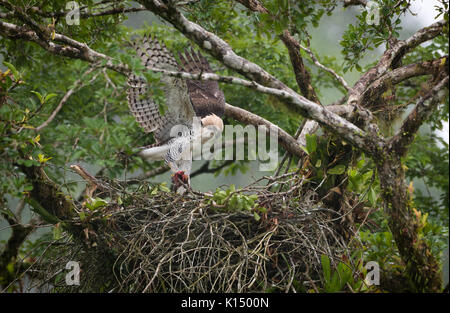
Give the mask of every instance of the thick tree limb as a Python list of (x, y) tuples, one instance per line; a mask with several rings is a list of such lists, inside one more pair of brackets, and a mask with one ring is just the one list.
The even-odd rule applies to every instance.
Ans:
[(377, 164), (378, 175), (383, 196), (384, 210), (389, 217), (388, 222), (401, 256), (406, 265), (407, 275), (413, 283), (415, 292), (439, 292), (442, 284), (439, 264), (431, 252), (424, 238), (419, 238), (417, 229), (420, 223), (412, 213), (413, 204), (405, 182), (405, 171), (401, 159), (406, 153), (408, 145), (412, 142), (420, 126), (424, 123), (438, 103), (432, 99), (430, 103), (426, 102), (448, 84), (448, 75), (426, 93), (418, 102), (413, 110), (404, 121), (399, 131), (391, 139), (379, 155), (373, 159)]
[[(49, 52), (53, 54), (76, 59), (80, 59), (92, 63), (106, 61), (105, 67), (125, 75), (129, 74), (131, 71), (126, 64), (121, 63), (106, 55), (89, 48), (87, 44), (79, 42), (64, 35), (56, 33), (54, 36), (54, 40), (48, 39), (43, 39), (37, 35), (35, 31), (31, 30), (26, 27), (4, 22), (0, 20), (0, 33), (6, 37), (12, 39), (22, 39), (36, 43)], [(63, 45), (55, 43), (60, 41)]]
[(344, 4), (344, 7), (360, 5), (365, 6), (367, 5), (367, 0), (342, 0)]
[(408, 281), (412, 281), (413, 292), (440, 292), (442, 283), (440, 271), (440, 265), (434, 256), (425, 239), (418, 236), (418, 228), (420, 224), (413, 212), (413, 202), (407, 188), (405, 181), (405, 170), (402, 164), (401, 157), (395, 152), (386, 149), (382, 155), (376, 159), (378, 175), (383, 196), (384, 210), (388, 217), (388, 224), (394, 238), (400, 254), (401, 258), (406, 265), (406, 269)]
[[(386, 50), (377, 65), (362, 75), (352, 88), (348, 89), (349, 93), (346, 105), (342, 105), (339, 115), (348, 116), (352, 114), (356, 107), (365, 107), (367, 103), (371, 103), (377, 92), (382, 90), (390, 83), (397, 83), (410, 77), (432, 73), (439, 67), (439, 61), (430, 63), (424, 62), (408, 66), (397, 71), (395, 70), (382, 76), (391, 66), (395, 59), (403, 55), (408, 51), (418, 45), (439, 35), (443, 28), (444, 20), (422, 29), (417, 32), (405, 41), (397, 41), (390, 49)], [(312, 120), (307, 122), (299, 138), (301, 144), (305, 144), (305, 135), (317, 131), (319, 126), (317, 122)], [(362, 113), (372, 115), (369, 111)], [(365, 118), (371, 120), (370, 115)]]
[(41, 210), (40, 215), (50, 223), (54, 223), (71, 218), (74, 206), (71, 200), (67, 198), (61, 190), (46, 174), (42, 167), (34, 166), (29, 167), (22, 165), (18, 165), (21, 171), (25, 174), (27, 178), (33, 185), (33, 189), (30, 193), (31, 198), (35, 200), (38, 203), (31, 203), (33, 206), (40, 205), (34, 209)]
[[(397, 41), (390, 49), (386, 50), (377, 65), (362, 75), (352, 88), (349, 88), (345, 81), (339, 79), (340, 76), (336, 74), (335, 76), (349, 92), (346, 105), (343, 105), (338, 115), (351, 117), (352, 113), (359, 107), (358, 114), (362, 114), (362, 118), (368, 121), (372, 120), (371, 112), (362, 109), (368, 102), (373, 100), (367, 95), (373, 95), (378, 88), (382, 90), (384, 82), (388, 83), (390, 78), (392, 82), (396, 79), (400, 81), (406, 79), (408, 75), (413, 75), (412, 72), (416, 72), (417, 76), (421, 72), (429, 72), (425, 69), (438, 65), (434, 62), (433, 65), (419, 64), (416, 67), (412, 66), (404, 71), (390, 72), (384, 78), (380, 78), (389, 68), (398, 57), (403, 56), (406, 52), (420, 44), (437, 36), (443, 30), (444, 20), (422, 29), (417, 32), (405, 41)], [(299, 138), (300, 144), (305, 144), (306, 134), (316, 132), (319, 126), (316, 121), (312, 120), (307, 122)], [(320, 67), (314, 60), (313, 55), (310, 53), (314, 63)], [(396, 75), (400, 75), (398, 79)], [(402, 74), (405, 77), (402, 79)], [(381, 79), (378, 81), (374, 80)]]
[[(97, 11), (94, 12), (89, 10), (87, 6), (80, 7), (80, 18), (87, 18), (99, 16), (112, 15), (120, 14), (133, 13), (147, 11), (147, 9), (141, 6), (137, 7), (126, 7), (119, 3), (119, 5), (111, 8), (105, 7), (101, 8)], [(30, 11), (39, 15), (47, 18), (58, 17), (63, 17), (67, 15), (70, 11), (69, 10), (65, 11), (53, 12), (47, 12), (38, 7), (30, 7)]]
[(300, 45), (296, 39), (292, 36), (288, 30), (286, 30), (279, 36), (287, 48), (297, 83), (303, 96), (310, 100), (320, 104), (320, 101), (311, 83), (311, 78), (310, 74), (304, 64), (303, 59), (300, 54)]
[(375, 81), (362, 93), (360, 102), (366, 107), (370, 106), (372, 103), (377, 102), (377, 99), (390, 87), (410, 78), (425, 75), (437, 74), (441, 69), (445, 68), (448, 74), (448, 56), (446, 56), (441, 58), (433, 60), (410, 64), (393, 70), (388, 72)]
[(230, 117), (244, 124), (258, 125), (262, 125), (266, 126), (268, 131), (272, 128), (276, 129), (278, 134), (278, 139), (281, 145), (288, 151), (292, 154), (298, 156), (302, 156), (303, 152), (296, 140), (290, 135), (282, 129), (272, 123), (257, 115), (238, 107), (233, 106), (227, 103), (226, 102), (225, 111), (225, 115)]

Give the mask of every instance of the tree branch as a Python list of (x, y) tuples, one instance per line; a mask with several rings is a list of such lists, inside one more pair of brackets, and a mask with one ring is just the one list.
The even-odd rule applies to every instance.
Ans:
[(361, 99), (364, 92), (369, 85), (384, 74), (398, 59), (402, 57), (408, 52), (422, 43), (431, 39), (439, 35), (443, 30), (445, 23), (443, 20), (432, 24), (432, 25), (421, 29), (409, 38), (405, 40), (396, 41), (392, 43), (390, 48), (385, 51), (377, 64), (361, 76), (352, 88), (349, 93), (347, 104), (354, 105), (362, 105)]
[[(30, 193), (31, 198), (35, 200), (37, 203), (32, 203), (35, 209), (42, 210), (39, 214), (50, 223), (55, 223), (61, 220), (71, 219), (74, 205), (65, 195), (61, 190), (46, 174), (42, 167), (34, 166), (29, 167), (22, 165), (17, 165), (34, 187)], [(35, 207), (38, 203), (39, 207)]]
[[(439, 103), (437, 95), (441, 89), (448, 86), (449, 76), (447, 75), (422, 97), (418, 101), (414, 108), (404, 120), (399, 130), (388, 143), (388, 149), (396, 152), (401, 156), (405, 155), (407, 148), (413, 141), (417, 132), (422, 124), (427, 120)], [(432, 98), (428, 104), (427, 101), (431, 98)]]
[(360, 102), (369, 107), (372, 103), (376, 103), (381, 94), (385, 92), (390, 87), (410, 78), (425, 75), (437, 74), (441, 70), (444, 68), (448, 74), (448, 68), (449, 64), (447, 56), (441, 58), (433, 60), (410, 64), (390, 71), (385, 74), (368, 86), (366, 90), (362, 93)]
[(264, 5), (257, 0), (235, 0), (240, 3), (253, 12), (264, 13), (268, 14), (269, 12), (264, 6)]
[(259, 66), (236, 54), (230, 46), (224, 40), (212, 33), (207, 31), (197, 24), (188, 20), (176, 7), (164, 4), (157, 0), (139, 0), (138, 2), (154, 13), (170, 23), (188, 38), (210, 53), (215, 58), (231, 69), (234, 70), (247, 78), (268, 87), (280, 89), (295, 95), (296, 93), (276, 78), (267, 72)]
[(202, 73), (194, 74), (185, 72), (173, 71), (155, 68), (150, 68), (149, 70), (163, 73), (167, 75), (181, 78), (197, 80), (212, 80), (227, 83), (237, 84), (254, 89), (262, 93), (271, 94), (284, 101), (298, 107), (305, 117), (315, 120), (322, 125), (330, 128), (347, 140), (353, 143), (357, 147), (365, 151), (370, 150), (380, 143), (373, 143), (366, 133), (353, 124), (344, 119), (338, 115), (330, 111), (325, 107), (298, 95), (296, 96), (283, 90), (266, 87), (255, 82), (251, 82), (237, 77), (223, 76), (212, 73)]
[(90, 193), (90, 197), (91, 196), (94, 190), (98, 188), (102, 190), (103, 191), (110, 191), (114, 189), (106, 183), (96, 178), (87, 172), (81, 165), (74, 164), (69, 167), (76, 172), (86, 181), (89, 186), (89, 187), (85, 189)]
[(355, 6), (360, 5), (365, 6), (367, 5), (367, 1), (365, 0), (342, 0), (344, 4), (344, 7)]
[[(50, 39), (43, 39), (38, 36), (36, 32), (25, 27), (5, 22), (0, 20), (0, 33), (6, 37), (12, 39), (22, 39), (36, 43), (49, 52), (53, 54), (76, 59), (80, 59), (92, 63), (106, 61), (104, 66), (110, 69), (125, 75), (128, 75), (131, 71), (128, 66), (115, 60), (112, 58), (89, 48), (87, 44), (79, 42), (66, 36), (56, 33), (54, 35), (54, 41)], [(53, 41), (60, 42), (65, 45), (59, 45)]]
[(281, 145), (288, 151), (292, 154), (300, 157), (303, 153), (303, 151), (300, 147), (295, 139), (285, 131), (274, 124), (257, 115), (238, 107), (233, 106), (227, 103), (226, 102), (225, 109), (225, 115), (230, 117), (244, 124), (249, 124), (257, 126), (262, 125), (266, 126), (268, 132), (272, 128), (277, 130), (278, 135), (278, 139)]
[[(250, 82), (236, 78), (226, 78), (225, 82), (239, 83), (264, 93), (273, 94), (309, 118), (314, 119), (323, 125), (330, 127), (349, 141), (354, 143), (358, 147), (364, 150), (368, 150), (368, 139), (365, 133), (354, 125), (317, 104), (299, 95), (258, 66), (235, 54), (229, 45), (217, 36), (208, 32), (196, 24), (189, 21), (174, 7), (168, 7), (156, 0), (154, 1), (141, 1), (143, 5), (173, 24), (189, 37), (198, 43), (226, 65), (248, 77), (254, 77), (255, 81), (264, 83), (273, 87), (266, 87), (260, 83)], [(55, 41), (63, 42), (66, 46), (60, 46), (51, 41), (45, 42), (38, 37), (35, 32), (16, 25), (0, 21), (0, 32), (11, 38), (21, 38), (38, 43), (45, 49), (52, 53), (84, 60), (92, 63), (106, 60), (106, 67), (126, 75), (131, 72), (127, 66), (120, 63), (115, 65), (112, 58), (91, 49), (85, 44), (60, 34), (54, 34)], [(214, 80), (220, 80), (216, 74), (200, 74), (205, 79), (208, 75)], [(181, 77), (188, 78), (185, 72)]]
[(335, 77), (344, 88), (348, 91), (351, 89), (348, 85), (348, 84), (343, 77), (336, 73), (333, 69), (326, 67), (318, 61), (317, 57), (314, 55), (310, 49), (301, 45), (299, 45), (300, 48), (305, 51), (309, 54), (314, 64), (318, 67), (326, 71)]
[[(99, 16), (112, 15), (130, 13), (134, 13), (144, 11), (148, 11), (147, 9), (141, 6), (139, 7), (130, 7), (126, 8), (125, 6), (121, 6), (110, 8), (105, 7), (98, 11), (94, 12), (90, 11), (87, 6), (85, 6), (80, 8), (80, 18), (87, 18)], [(31, 7), (30, 10), (34, 13), (47, 18), (58, 17), (63, 17), (67, 15), (71, 11), (47, 12), (43, 11), (38, 7)]]
[(300, 48), (301, 46), (296, 39), (292, 36), (288, 30), (284, 30), (280, 37), (283, 42), (288, 50), (289, 55), (298, 86), (299, 86), (301, 93), (308, 99), (315, 102), (320, 104), (320, 101), (311, 83), (311, 78), (310, 74), (305, 66), (302, 58), (300, 54)]
[(42, 26), (37, 23), (32, 19), (24, 12), (23, 11), (21, 7), (18, 7), (11, 4), (8, 1), (0, 0), (0, 4), (10, 10), (12, 14), (29, 26), (37, 35), (42, 41), (43, 42), (47, 42), (50, 38), (50, 30), (45, 27)]
[[(22, 225), (19, 221), (19, 218), (14, 217), (6, 213), (0, 213), (8, 223), (12, 231), (11, 235), (6, 243), (4, 248), (0, 255), (0, 277), (2, 280), (1, 282), (3, 286), (8, 286), (17, 276), (15, 273), (8, 270), (8, 265), (12, 262), (14, 262), (18, 255), (20, 247), (26, 239), (30, 233), (34, 230), (34, 225), (26, 226)], [(0, 199), (0, 207), (4, 207), (4, 203), (3, 199)]]
[(223, 163), (215, 168), (209, 168), (210, 161), (209, 160), (205, 162), (204, 163), (200, 168), (195, 171), (191, 173), (190, 177), (192, 178), (199, 175), (207, 173), (214, 173), (217, 171), (222, 169), (231, 164), (235, 162), (235, 160), (227, 160)]
[(58, 105), (46, 121), (45, 121), (39, 126), (35, 128), (35, 132), (40, 132), (43, 128), (47, 127), (53, 120), (72, 94), (83, 85), (83, 81), (82, 80), (85, 75), (87, 75), (93, 71), (97, 67), (91, 67), (83, 74), (81, 78), (76, 81), (73, 86), (73, 87), (68, 90), (60, 101)]

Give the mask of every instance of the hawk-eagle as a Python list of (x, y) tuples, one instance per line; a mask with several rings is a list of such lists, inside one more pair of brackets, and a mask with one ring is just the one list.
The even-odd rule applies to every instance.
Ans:
[[(138, 154), (149, 161), (165, 160), (173, 172), (172, 181), (177, 192), (184, 192), (184, 184), (189, 185), (192, 160), (193, 145), (216, 139), (223, 130), (223, 122), (221, 118), (224, 112), (225, 104), (225, 98), (216, 81), (202, 81), (179, 78), (163, 74), (161, 76), (161, 82), (163, 83), (167, 110), (164, 114), (160, 114), (159, 106), (148, 95), (148, 89), (147, 82), (141, 77), (131, 74), (128, 78), (128, 85), (127, 96), (129, 108), (139, 125), (148, 133), (153, 132), (156, 143), (143, 150)], [(185, 50), (184, 54), (179, 54), (181, 65), (177, 63), (173, 55), (162, 42), (148, 35), (141, 42), (135, 42), (133, 46), (143, 65), (150, 70), (155, 68), (173, 71), (183, 71), (191, 73), (212, 72), (209, 64), (205, 57), (191, 48), (190, 52)], [(199, 121), (198, 126), (194, 122)]]

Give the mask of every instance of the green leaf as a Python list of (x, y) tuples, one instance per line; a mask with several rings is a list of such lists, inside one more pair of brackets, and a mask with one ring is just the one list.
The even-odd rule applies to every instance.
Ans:
[(91, 210), (93, 211), (97, 209), (105, 206), (109, 204), (108, 203), (106, 200), (96, 197), (98, 198), (92, 199), (94, 198), (90, 198), (88, 202), (86, 202), (86, 207)]
[(317, 161), (315, 165), (315, 167), (319, 168), (321, 165), (321, 159), (317, 160)]
[(48, 100), (50, 100), (52, 98), (57, 96), (57, 94), (53, 93), (49, 93), (51, 94), (46, 95), (44, 101), (44, 102), (48, 102)]
[(334, 167), (333, 168), (328, 170), (327, 173), (331, 175), (340, 175), (344, 173), (345, 171), (345, 166), (343, 165), (338, 165)]
[(372, 188), (371, 187), (368, 195), (368, 199), (370, 203), (372, 206), (373, 208), (376, 204), (377, 198), (377, 195), (374, 189)]
[(41, 104), (45, 103), (43, 101), (43, 97), (39, 92), (35, 91), (29, 91), (34, 94), (38, 97), (38, 98)]
[(4, 61), (3, 64), (9, 68), (13, 74), (16, 80), (19, 78), (19, 72), (17, 70), (11, 63)]
[(313, 135), (306, 135), (306, 147), (309, 153), (310, 154), (315, 152), (317, 148), (317, 138), (315, 134), (311, 134)]
[(159, 185), (159, 189), (164, 192), (170, 192), (170, 190), (167, 186), (166, 183), (162, 183)]
[(350, 267), (347, 264), (340, 262), (337, 267), (337, 271), (339, 274), (341, 284), (340, 285), (340, 289), (338, 290), (342, 290), (342, 289), (347, 282), (349, 282), (352, 275), (352, 271)]
[(53, 238), (56, 240), (60, 239), (62, 235), (60, 234), (62, 234), (61, 227), (60, 223), (58, 223), (54, 226), (53, 231)]
[(331, 276), (331, 270), (330, 261), (327, 255), (323, 255), (321, 256), (321, 260), (322, 268), (324, 273), (324, 277), (326, 282), (330, 282)]
[(328, 285), (327, 292), (336, 292), (341, 290), (340, 285), (340, 278), (338, 272), (334, 272), (334, 273), (329, 284)]
[(307, 147), (305, 147), (301, 145), (300, 144), (300, 148), (308, 155), (309, 155), (309, 151), (308, 151)]

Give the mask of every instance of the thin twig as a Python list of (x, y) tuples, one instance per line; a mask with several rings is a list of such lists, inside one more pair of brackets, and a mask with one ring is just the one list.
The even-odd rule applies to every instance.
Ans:
[(89, 74), (97, 68), (95, 67), (89, 67), (89, 69), (83, 73), (83, 74), (80, 79), (77, 80), (69, 90), (68, 90), (60, 101), (58, 105), (46, 121), (44, 122), (39, 126), (34, 129), (36, 132), (40, 132), (43, 128), (47, 127), (54, 119), (63, 106), (67, 101), (72, 94), (78, 90), (83, 86), (83, 78), (87, 75)]

